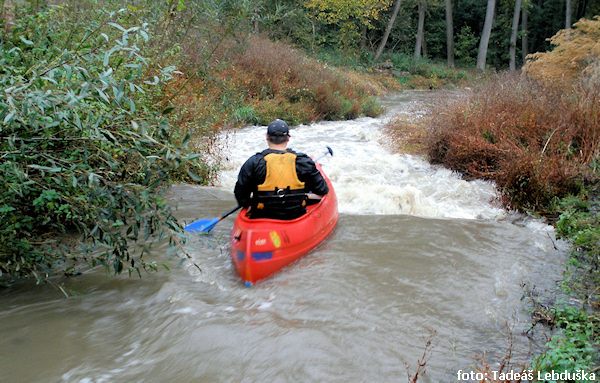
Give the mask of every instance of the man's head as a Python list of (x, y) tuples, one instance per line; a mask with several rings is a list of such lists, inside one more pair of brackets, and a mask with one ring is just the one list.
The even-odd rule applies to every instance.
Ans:
[(289, 133), (289, 128), (286, 122), (280, 119), (276, 119), (269, 124), (267, 130), (267, 137), (268, 141), (274, 144), (281, 144), (287, 142), (290, 136)]

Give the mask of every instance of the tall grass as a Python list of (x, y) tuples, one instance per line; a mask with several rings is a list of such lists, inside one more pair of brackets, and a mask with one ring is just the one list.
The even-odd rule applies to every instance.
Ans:
[(471, 98), (450, 105), (435, 113), (430, 123), (430, 137), (428, 145), (428, 153), (433, 163), (442, 163), (470, 178), (484, 178), (496, 182), (506, 207), (522, 210), (547, 210), (554, 199), (577, 193), (586, 182), (595, 180), (596, 176), (589, 166), (599, 158), (600, 128), (600, 90), (579, 88), (567, 93), (555, 92), (514, 75), (504, 74), (497, 76), (474, 92)]
[(287, 119), (291, 123), (309, 122), (316, 120), (352, 119), (363, 115), (372, 116), (380, 113), (381, 109), (376, 107), (373, 97), (384, 92), (385, 88), (379, 84), (356, 73), (309, 58), (304, 54), (281, 42), (273, 42), (258, 35), (250, 37), (245, 45), (229, 56), (229, 66), (223, 71), (222, 75), (238, 85), (238, 91), (245, 96), (245, 103), (252, 106), (257, 113), (262, 123), (266, 123), (275, 118)]

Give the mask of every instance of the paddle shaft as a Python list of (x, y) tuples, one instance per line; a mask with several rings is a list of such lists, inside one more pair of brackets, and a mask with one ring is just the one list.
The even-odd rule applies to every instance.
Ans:
[(333, 152), (331, 148), (328, 146), (326, 146), (328, 150), (324, 153), (315, 159), (314, 158), (314, 162), (317, 162), (329, 154), (332, 156), (333, 156)]
[(239, 205), (234, 208), (233, 208), (224, 214), (219, 218), (219, 221), (225, 218), (241, 208), (241, 206)]

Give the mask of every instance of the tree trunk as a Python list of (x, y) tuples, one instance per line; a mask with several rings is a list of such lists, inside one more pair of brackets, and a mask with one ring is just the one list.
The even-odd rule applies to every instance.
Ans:
[(510, 42), (510, 58), (509, 71), (516, 71), (516, 47), (518, 32), (519, 23), (519, 19), (521, 11), (521, 0), (516, 0), (515, 3), (514, 16), (513, 14), (512, 32)]
[(522, 38), (522, 51), (523, 63), (527, 62), (526, 61), (526, 57), (528, 54), (528, 48), (529, 50), (528, 41), (528, 10), (527, 6), (524, 6), (522, 12), (522, 24), (521, 22), (523, 35)]
[(454, 56), (454, 50), (453, 29), (452, 6), (452, 0), (445, 0), (446, 22), (446, 29), (447, 51), (447, 65), (450, 69), (455, 67)]
[(378, 60), (383, 52), (384, 49), (396, 19), (398, 13), (401, 5), (401, 0), (396, 0), (393, 12), (389, 22), (386, 28), (384, 35), (374, 58), (374, 62)]
[(363, 51), (367, 49), (367, 28), (364, 24), (361, 30), (361, 36), (360, 47)]
[(484, 71), (485, 67), (489, 41), (491, 33), (495, 9), (495, 0), (488, 0), (486, 16), (478, 51), (477, 63), (476, 66), (478, 70)]
[(565, 29), (571, 29), (572, 24), (571, 21), (571, 10), (572, 12), (571, 0), (566, 0), (566, 4), (565, 15), (566, 13), (565, 20)]
[(425, 5), (421, 0), (418, 4), (418, 27), (415, 46), (414, 54), (414, 58), (417, 59), (421, 57), (424, 35), (425, 6)]

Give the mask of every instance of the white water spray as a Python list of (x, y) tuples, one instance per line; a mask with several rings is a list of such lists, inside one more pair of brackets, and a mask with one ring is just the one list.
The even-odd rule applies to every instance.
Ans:
[[(325, 172), (331, 180), (337, 194), (340, 213), (365, 214), (406, 214), (418, 216), (472, 219), (499, 219), (507, 215), (505, 211), (492, 202), (495, 194), (494, 184), (482, 181), (466, 181), (447, 169), (431, 165), (421, 157), (390, 152), (384, 145), (387, 138), (382, 132), (386, 120), (386, 116), (379, 118), (364, 118), (348, 121), (322, 122), (291, 127), (289, 148), (316, 157), (326, 151), (326, 146), (330, 146), (334, 153), (333, 157), (327, 156), (320, 161)], [(219, 177), (220, 186), (233, 191), (239, 169), (249, 156), (266, 148), (266, 127), (254, 126), (228, 133), (223, 136), (224, 156), (224, 168)]]

